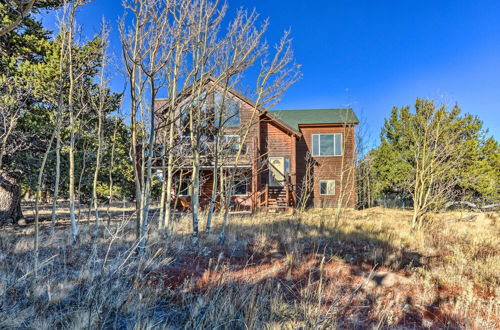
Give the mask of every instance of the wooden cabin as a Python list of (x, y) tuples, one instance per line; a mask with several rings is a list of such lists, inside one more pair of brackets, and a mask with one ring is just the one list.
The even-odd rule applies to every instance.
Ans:
[[(207, 207), (210, 202), (214, 185), (214, 170), (219, 171), (217, 180), (232, 170), (236, 173), (231, 184), (232, 188), (231, 207), (236, 210), (280, 210), (292, 209), (301, 205), (312, 207), (354, 207), (356, 202), (355, 179), (355, 127), (360, 122), (351, 108), (264, 111), (256, 108), (252, 101), (230, 88), (224, 92), (233, 110), (233, 117), (224, 128), (223, 140), (238, 147), (243, 143), (242, 154), (238, 157), (230, 152), (225, 154), (224, 161), (217, 160), (217, 166), (211, 151), (204, 157), (200, 172), (200, 207)], [(182, 210), (189, 211), (191, 189), (190, 184), (191, 169), (188, 161), (175, 172), (175, 195), (179, 201), (176, 206)], [(202, 143), (206, 144), (208, 151), (214, 146), (213, 138), (205, 138)], [(165, 107), (165, 100), (158, 100), (157, 105), (160, 112)], [(210, 97), (209, 104), (217, 104), (217, 95)], [(223, 182), (215, 184), (216, 189), (220, 189)], [(161, 169), (158, 165), (156, 172), (161, 174)], [(220, 207), (218, 199), (215, 207)]]

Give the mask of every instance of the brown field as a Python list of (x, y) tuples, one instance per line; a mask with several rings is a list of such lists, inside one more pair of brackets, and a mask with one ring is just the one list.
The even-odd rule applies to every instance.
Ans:
[[(219, 222), (211, 234), (203, 234), (195, 241), (190, 234), (190, 218), (182, 217), (175, 222), (170, 235), (163, 237), (156, 232), (154, 220), (151, 226), (147, 251), (141, 255), (134, 252), (135, 242), (132, 209), (114, 206), (110, 209), (112, 218), (109, 227), (102, 226), (94, 236), (94, 221), (87, 222), (87, 213), (82, 211), (79, 243), (71, 244), (65, 209), (60, 210), (61, 220), (53, 235), (48, 220), (41, 225), (39, 268), (36, 278), (33, 273), (34, 247), (33, 225), (0, 228), (0, 328), (190, 328), (251, 329), (344, 328), (443, 328), (500, 329), (500, 214), (483, 212), (472, 222), (447, 222), (451, 218), (459, 218), (470, 213), (452, 212), (433, 215), (426, 227), (412, 234), (409, 227), (410, 211), (377, 208), (361, 211), (346, 210), (339, 221), (335, 221), (331, 210), (312, 210), (300, 216), (283, 214), (234, 215), (230, 220), (226, 245), (218, 245)], [(49, 209), (42, 211), (42, 219), (49, 219)]]

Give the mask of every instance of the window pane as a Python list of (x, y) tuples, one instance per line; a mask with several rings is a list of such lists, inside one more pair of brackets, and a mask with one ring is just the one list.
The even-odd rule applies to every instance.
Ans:
[(235, 178), (232, 183), (232, 187), (234, 190), (233, 194), (236, 195), (246, 195), (247, 193), (247, 183), (245, 178)]
[[(226, 135), (224, 136), (223, 137), (223, 141), (225, 150), (228, 150), (230, 154), (234, 155), (237, 154), (240, 148), (240, 136), (236, 135)], [(242, 153), (244, 153), (244, 150), (242, 150)]]
[(240, 107), (239, 103), (233, 101), (228, 99), (226, 102), (227, 102), (227, 116), (226, 125), (229, 126), (239, 126), (240, 124)]
[(313, 156), (318, 156), (319, 154), (319, 135), (315, 135), (311, 136), (313, 137)]
[(321, 135), (320, 144), (320, 155), (325, 156), (329, 156), (334, 155), (334, 135), (326, 134), (325, 135)]
[(334, 195), (335, 193), (335, 180), (323, 180), (321, 181), (320, 182), (320, 194), (323, 195)]
[(223, 122), (224, 126), (240, 126), (240, 104), (232, 100), (228, 97), (225, 97), (216, 91), (214, 100), (215, 104), (216, 116), (216, 125), (220, 125), (218, 121), (220, 111), (224, 112), (223, 113)]
[(335, 134), (335, 155), (337, 156), (341, 156), (342, 154), (342, 134)]
[(321, 182), (320, 183), (320, 194), (322, 195), (327, 194), (327, 183), (323, 181)]
[(332, 181), (328, 181), (328, 185), (327, 192), (329, 195), (334, 195), (335, 193), (335, 181), (331, 180)]

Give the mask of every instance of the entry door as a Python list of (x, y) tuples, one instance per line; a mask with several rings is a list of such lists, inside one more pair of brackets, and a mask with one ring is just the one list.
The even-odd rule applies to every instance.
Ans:
[(272, 187), (280, 187), (284, 186), (285, 182), (285, 161), (284, 157), (269, 157), (269, 185)]

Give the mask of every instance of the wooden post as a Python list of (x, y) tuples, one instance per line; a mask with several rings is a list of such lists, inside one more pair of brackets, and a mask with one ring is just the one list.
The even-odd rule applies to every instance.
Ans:
[(264, 194), (265, 192), (265, 206), (268, 207), (269, 203), (269, 187), (267, 183), (265, 189), (265, 190)]
[(289, 206), (290, 206), (289, 200), (290, 202), (289, 189), (289, 183), (287, 182), (285, 186), (285, 195), (286, 205)]
[(296, 156), (297, 146), (296, 148), (297, 141), (296, 137), (293, 135), (290, 136), (291, 140), (291, 149), (290, 170), (291, 174), (292, 172), (290, 183), (294, 186), (296, 186), (297, 182), (296, 183), (297, 177), (297, 171), (296, 167), (297, 163), (297, 154)]
[(253, 137), (252, 148), (253, 153), (252, 168), (252, 208), (254, 212), (257, 208), (260, 208), (260, 198), (257, 198), (258, 188), (258, 156), (257, 137)]

